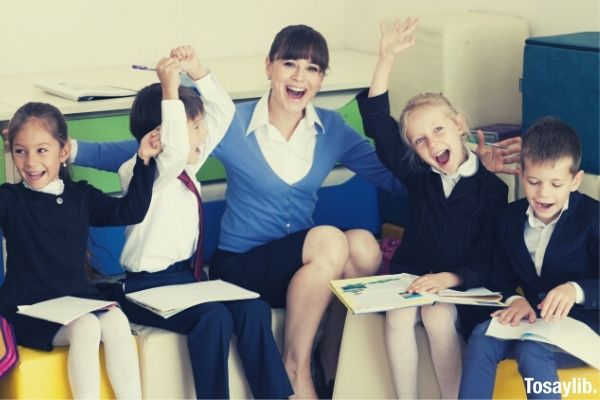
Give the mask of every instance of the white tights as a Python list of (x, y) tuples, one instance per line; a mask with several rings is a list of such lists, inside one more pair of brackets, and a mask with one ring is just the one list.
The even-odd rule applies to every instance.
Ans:
[(404, 308), (386, 312), (385, 335), (387, 350), (392, 372), (395, 389), (398, 398), (414, 399), (418, 398), (417, 388), (418, 352), (415, 331), (415, 326), (420, 316), (428, 336), (433, 364), (440, 388), (442, 398), (457, 398), (462, 371), (461, 340), (456, 328), (457, 311), (455, 305), (439, 303), (434, 305)]
[(68, 374), (73, 397), (77, 399), (98, 399), (100, 395), (100, 369), (98, 353), (100, 340), (104, 343), (105, 362), (109, 379), (116, 397), (122, 399), (141, 399), (141, 387), (137, 352), (132, 338), (128, 320), (121, 310), (113, 306), (110, 310), (97, 315), (91, 314), (86, 314), (71, 323), (60, 328), (53, 340), (53, 344), (57, 346), (70, 346), (68, 357)]

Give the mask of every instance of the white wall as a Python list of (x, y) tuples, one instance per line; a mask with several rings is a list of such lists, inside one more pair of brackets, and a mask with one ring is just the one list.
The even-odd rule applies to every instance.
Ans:
[(1, 0), (0, 42), (1, 51), (0, 74), (7, 74), (140, 63), (153, 64), (174, 46), (180, 44), (191, 44), (206, 58), (240, 55), (266, 54), (274, 36), (284, 25), (300, 23), (311, 25), (323, 33), (332, 47), (343, 47), (344, 0), (248, 0), (33, 0)]
[(274, 34), (283, 26), (294, 23), (303, 23), (313, 26), (325, 35), (331, 48), (352, 47), (375, 52), (378, 38), (378, 21), (386, 17), (454, 10), (484, 10), (526, 17), (530, 22), (533, 36), (587, 30), (600, 30), (600, 0), (504, 0), (500, 1), (480, 0), (184, 0), (1, 0), (0, 43), (1, 52), (0, 74), (141, 63), (153, 64), (173, 46), (183, 43), (193, 44), (205, 58), (235, 55), (249, 55), (266, 54)]
[(522, 17), (529, 21), (531, 36), (540, 36), (585, 31), (600, 31), (600, 0), (503, 0), (499, 1), (485, 0), (377, 0), (368, 1), (350, 0), (345, 2), (345, 32), (346, 44), (365, 51), (377, 51), (377, 46), (379, 35), (378, 25), (380, 20), (407, 16), (469, 10), (503, 14)]

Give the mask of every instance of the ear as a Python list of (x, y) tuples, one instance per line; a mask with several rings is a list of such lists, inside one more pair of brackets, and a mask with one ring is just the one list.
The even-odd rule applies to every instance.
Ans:
[(579, 170), (575, 175), (573, 178), (573, 180), (570, 186), (570, 191), (572, 192), (577, 191), (583, 179), (584, 173), (584, 171), (583, 170)]
[(67, 141), (64, 146), (60, 149), (59, 155), (59, 159), (61, 163), (62, 163), (66, 162), (69, 158), (71, 153), (71, 145), (70, 140), (67, 140)]
[(271, 80), (272, 68), (272, 64), (268, 56), (266, 57), (265, 58), (265, 69), (266, 75), (268, 80)]

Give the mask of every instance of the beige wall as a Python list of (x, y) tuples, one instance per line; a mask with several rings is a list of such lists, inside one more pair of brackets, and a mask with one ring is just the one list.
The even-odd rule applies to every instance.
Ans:
[(313, 26), (325, 35), (331, 48), (347, 47), (375, 51), (378, 36), (377, 23), (381, 18), (453, 10), (485, 10), (525, 17), (530, 21), (532, 34), (539, 35), (587, 30), (600, 30), (600, 0), (504, 0), (500, 1), (480, 0), (198, 0), (1, 0), (0, 43), (3, 55), (0, 64), (0, 74), (139, 63), (152, 64), (173, 46), (182, 43), (192, 44), (206, 58), (228, 56), (265, 54), (274, 35), (282, 26), (294, 23), (303, 23)]
[(102, 0), (0, 0), (0, 39), (1, 50), (0, 75), (13, 73), (140, 63), (153, 64), (172, 47), (180, 43), (191, 44), (206, 58), (216, 57), (265, 54), (276, 32), (288, 24), (304, 23), (313, 26), (325, 35), (331, 47), (343, 47), (344, 0)]
[(458, 11), (466, 11), (470, 10), (523, 17), (529, 22), (531, 36), (539, 36), (586, 31), (600, 31), (600, 0), (502, 0), (498, 1), (490, 0), (377, 0), (368, 1), (350, 0), (345, 2), (346, 6), (345, 34), (346, 44), (365, 51), (376, 51), (379, 35), (378, 24), (380, 20), (406, 16)]

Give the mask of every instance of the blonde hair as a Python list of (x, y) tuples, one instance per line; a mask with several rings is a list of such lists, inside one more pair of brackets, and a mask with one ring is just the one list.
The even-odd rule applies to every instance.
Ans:
[(427, 106), (446, 106), (449, 116), (455, 120), (459, 113), (446, 97), (441, 93), (429, 92), (425, 92), (416, 95), (408, 100), (400, 115), (399, 119), (400, 135), (411, 151), (407, 152), (407, 156), (413, 164), (417, 164), (418, 157), (412, 145), (407, 136), (408, 128), (408, 119), (412, 112)]

